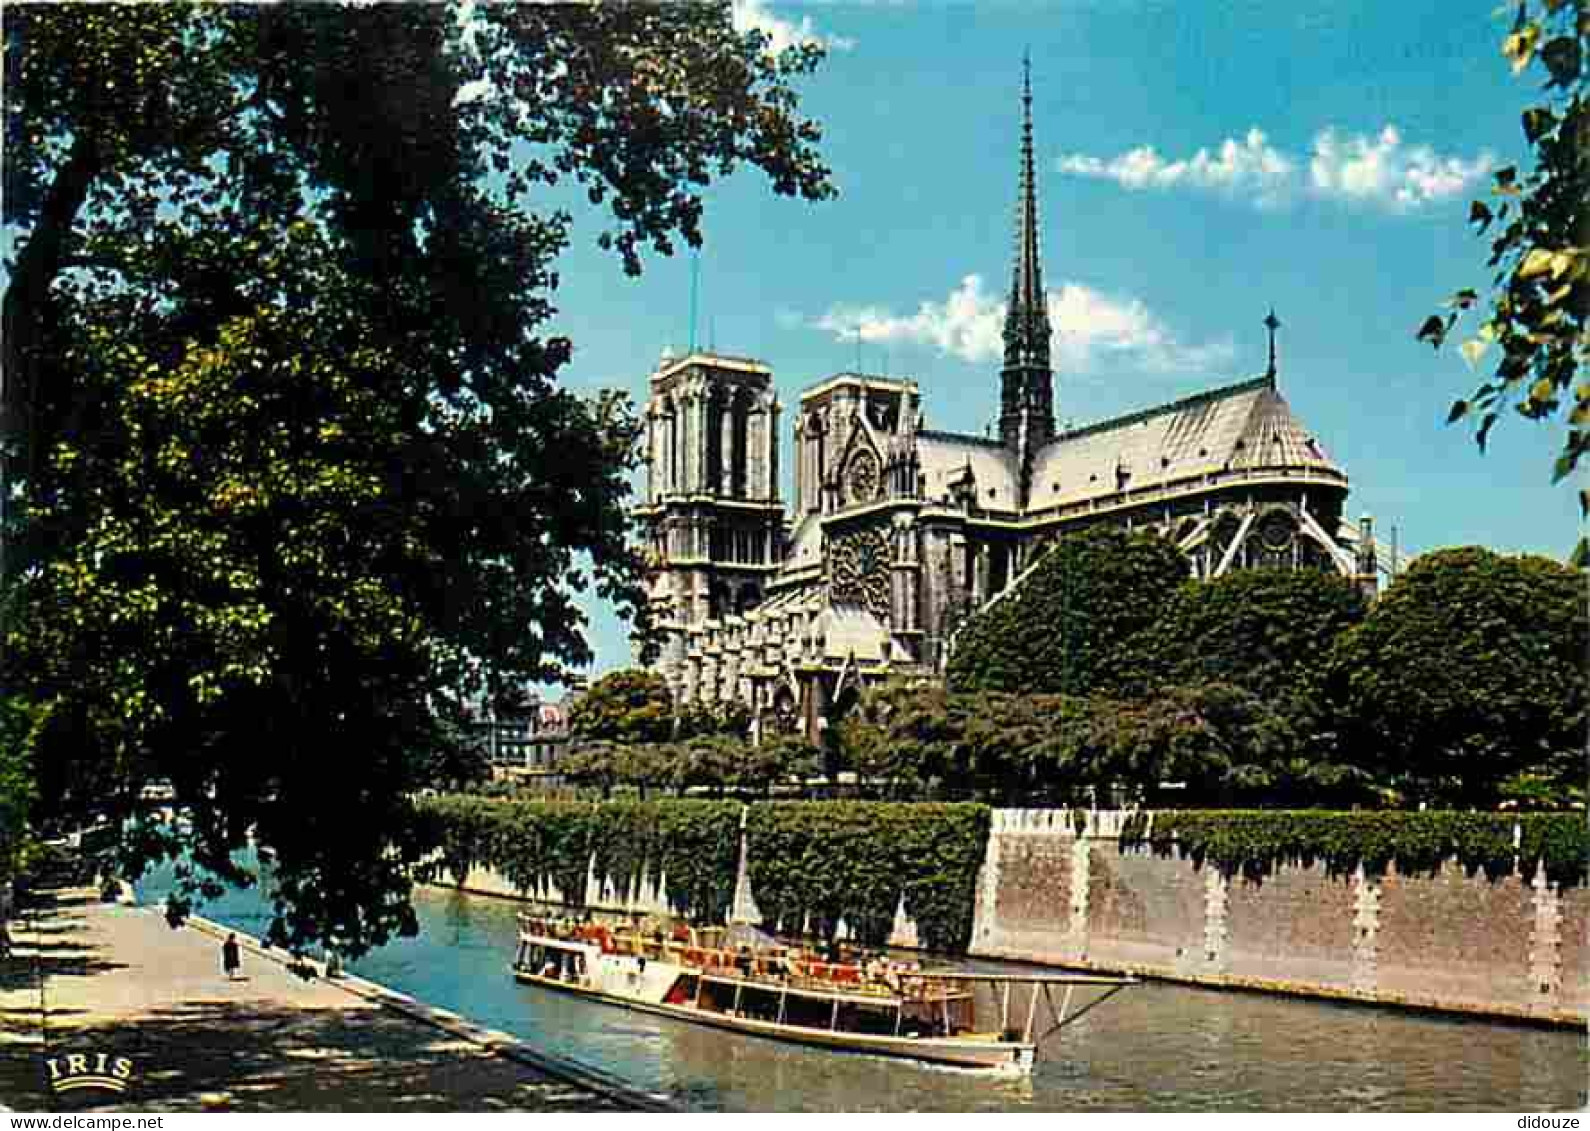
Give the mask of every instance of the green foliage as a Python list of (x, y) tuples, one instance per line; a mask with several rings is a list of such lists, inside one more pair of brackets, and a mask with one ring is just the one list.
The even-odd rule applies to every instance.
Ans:
[(975, 805), (822, 802), (761, 804), (750, 808), (747, 820), (747, 856), (753, 895), (768, 926), (792, 935), (810, 927), (817, 933), (831, 938), (841, 918), (864, 944), (881, 946), (888, 937), (900, 902), (917, 924), (923, 945), (931, 950), (963, 952), (971, 940), (977, 874), (984, 857), (989, 821), (988, 809)]
[[(1590, 223), (1590, 103), (1586, 96), (1590, 49), (1590, 12), (1582, 0), (1546, 0), (1539, 5), (1526, 1), (1518, 5), (1511, 32), (1503, 40), (1502, 51), (1516, 73), (1543, 78), (1541, 102), (1525, 108), (1521, 116), (1523, 138), (1533, 152), (1533, 166), (1521, 177), (1515, 165), (1496, 170), (1491, 201), (1473, 201), (1468, 218), (1482, 236), (1496, 224), (1488, 265), (1495, 270), (1488, 318), (1460, 348), (1465, 360), (1476, 369), (1496, 347), (1495, 369), (1467, 399), (1454, 402), (1447, 421), (1476, 420), (1476, 440), (1483, 451), (1489, 431), (1509, 407), (1529, 420), (1549, 420), (1566, 413), (1566, 439), (1554, 465), (1554, 482), (1570, 476), (1590, 446), (1590, 384), (1575, 380), (1590, 351), (1590, 247), (1585, 242)], [(1425, 320), (1417, 335), (1439, 349), (1463, 314), (1481, 303), (1480, 293), (1465, 287)], [(1590, 491), (1580, 486), (1581, 509), (1590, 514)], [(1575, 553), (1582, 565), (1588, 545), (1582, 538)]]
[(636, 669), (626, 669), (603, 676), (575, 700), (569, 714), (570, 735), (577, 742), (641, 743), (666, 741), (672, 736), (674, 727), (672, 696), (663, 677), (657, 673)]
[(462, 878), (471, 866), (482, 865), (499, 872), (523, 894), (551, 885), (576, 907), (584, 901), (588, 872), (626, 901), (645, 880), (665, 879), (671, 905), (678, 912), (700, 922), (722, 922), (732, 902), (738, 866), (740, 805), (705, 801), (618, 802), (597, 805), (574, 802), (508, 801), (469, 795), (445, 795), (425, 799), (420, 806), (443, 863), (455, 878)]
[(1248, 797), (1309, 803), (1364, 801), (1367, 771), (1308, 751), (1315, 724), (1299, 727), (1298, 721), (1243, 688), (1217, 682), (1162, 689), (1151, 697), (1133, 700), (1055, 695), (953, 694), (931, 686), (884, 685), (869, 692), (840, 729), (863, 779), (885, 795), (900, 798), (975, 794), (1013, 804), (1041, 799), (1053, 803), (1093, 802), (1118, 790), (1153, 800), (1161, 783), (1177, 782), (1181, 801), (1223, 802)]
[(645, 629), (641, 559), (627, 540), (625, 502), (639, 428), (624, 397), (580, 399), (556, 384), (573, 344), (548, 332), (557, 258), (575, 230), (567, 190), (590, 200), (595, 239), (636, 273), (643, 253), (699, 243), (705, 186), (741, 165), (762, 169), (776, 193), (818, 200), (833, 193), (790, 81), (813, 69), (821, 52), (801, 47), (773, 57), (719, 5), (477, 5), (464, 21), (458, 5), (28, 5), (6, 10), (4, 226), (14, 257), (5, 288), (0, 391), (0, 584), (7, 586), (0, 684), (49, 715), (33, 738), (42, 813), (67, 818), (105, 810), (120, 825), (146, 781), (168, 778), (192, 820), (179, 837), (136, 824), (124, 860), (135, 873), (154, 855), (191, 852), (201, 870), (244, 883), (231, 852), (251, 835), (277, 853), (275, 942), (333, 941), (348, 955), (414, 927), (407, 873), (423, 847), (410, 795), (438, 778), (457, 777), (463, 703), (565, 675), (592, 657), (577, 597), (591, 592)]
[(33, 736), (43, 721), (45, 710), (16, 697), (0, 695), (0, 884), (11, 879), (17, 872), (32, 843), (29, 831), (29, 815), (37, 797), (37, 787), (32, 765)]
[(759, 744), (731, 733), (713, 732), (682, 741), (633, 743), (591, 742), (575, 745), (559, 767), (571, 780), (601, 789), (605, 798), (618, 786), (634, 787), (644, 797), (648, 789), (713, 789), (719, 797), (730, 790), (743, 794), (767, 793), (776, 782), (791, 778), (802, 780), (814, 774), (820, 763), (820, 752), (801, 740), (772, 735)]
[(1545, 866), (1547, 879), (1563, 887), (1585, 884), (1590, 878), (1590, 828), (1584, 811), (1573, 813), (1527, 814), (1519, 817), (1521, 832), (1519, 853), (1526, 882), (1532, 881), (1538, 867)]
[(1099, 527), (1059, 539), (1019, 587), (972, 616), (959, 630), (946, 674), (952, 690), (1085, 694), (1108, 684), (1117, 675), (1121, 645), (1150, 624), (1188, 574), (1188, 563), (1170, 542), (1146, 532), (1130, 534), (1112, 527)]
[(1345, 743), (1362, 746), (1362, 757), (1400, 780), (1413, 798), (1487, 806), (1495, 803), (1501, 784), (1521, 772), (1540, 772), (1575, 783), (1583, 781), (1582, 757), (1590, 679), (1583, 661), (1590, 647), (1590, 613), (1585, 606), (1583, 574), (1542, 557), (1504, 557), (1479, 547), (1439, 551), (1419, 558), (1395, 581), (1362, 624), (1343, 636), (1330, 657), (1324, 687), (1342, 717)]
[[(1481, 870), (1492, 880), (1512, 874), (1517, 859), (1527, 883), (1541, 863), (1558, 884), (1584, 883), (1590, 854), (1590, 837), (1583, 814), (1535, 814), (1517, 818), (1507, 814), (1435, 811), (1347, 812), (1303, 811), (1167, 811), (1135, 815), (1124, 824), (1119, 843), (1123, 851), (1146, 843), (1163, 856), (1175, 851), (1201, 866), (1206, 862), (1226, 873), (1261, 878), (1289, 862), (1322, 863), (1334, 874), (1349, 874), (1361, 865), (1369, 875), (1382, 874), (1393, 861), (1399, 874), (1435, 873), (1447, 859), (1456, 859), (1471, 875)], [(1515, 823), (1523, 827), (1518, 850), (1514, 848)]]
[(697, 700), (686, 704), (678, 710), (674, 725), (674, 736), (682, 740), (711, 736), (724, 736), (745, 740), (750, 735), (752, 718), (749, 708), (739, 701), (707, 704)]
[(699, 923), (723, 923), (732, 907), (740, 857), (740, 833), (743, 810), (739, 804), (707, 801), (673, 801), (657, 803), (657, 844), (653, 876), (665, 876), (670, 904), (679, 912)]
[(1361, 589), (1343, 577), (1316, 570), (1253, 569), (1237, 571), (1215, 579), (1185, 581), (1151, 626), (1134, 639), (1113, 686), (1121, 693), (1143, 695), (1160, 686), (1215, 683), (1234, 684), (1272, 703), (1304, 692), (1336, 638), (1362, 620), (1367, 610)]

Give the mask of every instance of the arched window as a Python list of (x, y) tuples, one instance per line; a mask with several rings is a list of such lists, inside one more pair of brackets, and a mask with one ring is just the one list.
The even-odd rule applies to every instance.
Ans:
[(749, 440), (749, 420), (752, 403), (752, 396), (749, 390), (741, 390), (734, 398), (732, 405), (732, 447), (729, 492), (734, 497), (744, 497), (748, 494)]
[(727, 406), (727, 394), (721, 389), (714, 389), (710, 394), (707, 407), (706, 439), (707, 490), (711, 493), (721, 493), (724, 489), (723, 475), (724, 455), (724, 418)]
[(670, 465), (669, 480), (669, 491), (674, 492), (682, 491), (685, 462), (685, 458), (683, 450), (681, 416), (670, 399), (665, 405), (667, 415), (666, 424), (669, 436), (668, 444)]
[(677, 437), (675, 408), (671, 397), (664, 396), (659, 403), (654, 425), (654, 490), (657, 495), (677, 490)]

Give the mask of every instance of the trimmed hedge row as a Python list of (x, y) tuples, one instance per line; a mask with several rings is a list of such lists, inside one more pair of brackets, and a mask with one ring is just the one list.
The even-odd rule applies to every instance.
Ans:
[[(970, 941), (978, 870), (984, 859), (990, 811), (981, 805), (824, 802), (750, 805), (746, 823), (752, 892), (768, 924), (794, 934), (806, 929), (830, 934), (842, 917), (856, 937), (873, 946), (885, 943), (902, 899), (926, 948), (962, 952)], [(665, 876), (672, 909), (699, 922), (724, 922), (732, 904), (738, 869), (741, 807), (738, 803), (666, 799), (647, 802), (588, 803), (510, 801), (455, 794), (421, 800), (442, 863), (458, 878), (478, 863), (493, 868), (524, 893), (551, 882), (571, 902), (583, 901), (587, 868), (626, 899), (643, 882)]]
[(690, 800), (603, 803), (512, 801), (466, 795), (448, 795), (423, 799), (418, 805), (430, 825), (432, 842), (440, 846), (440, 861), (459, 879), (476, 863), (494, 869), (523, 893), (552, 883), (570, 904), (583, 904), (588, 870), (626, 899), (645, 881), (655, 883), (665, 875), (670, 906), (678, 913), (698, 922), (723, 922), (732, 903), (738, 868), (741, 807), (737, 803)]
[(1400, 874), (1433, 873), (1445, 859), (1456, 858), (1470, 875), (1482, 871), (1492, 880), (1512, 874), (1516, 861), (1527, 883), (1543, 865), (1550, 880), (1564, 887), (1584, 883), (1590, 876), (1590, 828), (1583, 813), (1520, 814), (1388, 811), (1384, 812), (1229, 811), (1162, 811), (1134, 814), (1124, 825), (1118, 841), (1123, 850), (1146, 844), (1163, 856), (1175, 850), (1199, 864), (1207, 862), (1227, 873), (1262, 877), (1288, 861), (1321, 862), (1334, 874), (1351, 873), (1361, 864), (1369, 874), (1382, 875), (1392, 861)]
[(832, 934), (840, 917), (863, 944), (878, 946), (887, 942), (900, 903), (916, 924), (921, 945), (934, 951), (963, 952), (971, 940), (978, 871), (984, 858), (990, 819), (983, 805), (846, 802), (789, 802), (751, 805), (747, 822), (747, 859), (752, 891), (766, 924), (784, 933)]

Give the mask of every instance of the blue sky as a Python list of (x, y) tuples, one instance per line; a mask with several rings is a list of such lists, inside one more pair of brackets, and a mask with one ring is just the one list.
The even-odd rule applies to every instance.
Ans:
[[(1018, 169), (1020, 58), (1030, 49), (1045, 280), (1054, 310), (1057, 414), (1083, 424), (1264, 371), (1264, 315), (1273, 303), (1280, 320), (1280, 388), (1352, 481), (1349, 514), (1373, 513), (1379, 534), (1415, 551), (1472, 543), (1565, 556), (1578, 534), (1573, 492), (1548, 480), (1561, 429), (1505, 420), (1482, 457), (1464, 427), (1444, 425), (1448, 405), (1478, 382), (1452, 345), (1438, 354), (1413, 338), (1420, 321), (1456, 288), (1488, 284), (1487, 246), (1465, 226), (1469, 199), (1487, 192), (1486, 171), (1527, 157), (1517, 117), (1535, 90), (1513, 74), (1497, 48), (1505, 28), (1487, 0), (1390, 4), (1339, 0), (1305, 9), (1267, 3), (1069, 3), (795, 4), (765, 0), (739, 6), (737, 18), (776, 37), (823, 38), (831, 53), (802, 88), (806, 110), (821, 121), (840, 198), (816, 205), (775, 197), (756, 171), (744, 171), (710, 191), (701, 264), (698, 343), (771, 363), (783, 403), (793, 406), (801, 388), (841, 369), (862, 368), (920, 381), (930, 427), (980, 432), (997, 411), (999, 303), (1008, 286)], [(640, 400), (661, 350), (689, 342), (690, 256), (650, 260), (637, 281), (593, 248), (595, 221), (585, 216), (563, 265), (558, 325), (577, 345), (566, 379), (577, 387), (618, 386)], [(604, 610), (592, 608), (598, 673), (628, 663), (625, 631)]]

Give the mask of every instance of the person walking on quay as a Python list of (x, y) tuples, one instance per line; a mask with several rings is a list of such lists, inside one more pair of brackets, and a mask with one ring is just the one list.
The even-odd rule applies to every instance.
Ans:
[(228, 980), (235, 980), (241, 965), (240, 956), (240, 949), (236, 939), (235, 933), (230, 933), (223, 944), (222, 951), (223, 968)]

